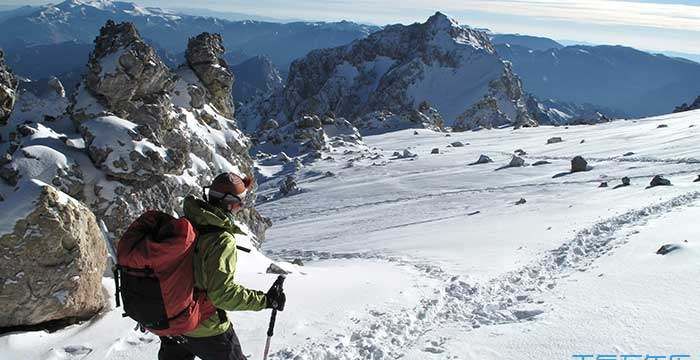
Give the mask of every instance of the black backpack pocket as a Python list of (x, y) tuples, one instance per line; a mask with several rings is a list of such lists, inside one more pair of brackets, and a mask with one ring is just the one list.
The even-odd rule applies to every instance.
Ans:
[(156, 330), (163, 330), (169, 328), (169, 324), (160, 284), (159, 280), (155, 275), (151, 269), (132, 269), (119, 266), (119, 271), (118, 294), (120, 292), (125, 312), (123, 316), (128, 316), (136, 321), (144, 327)]

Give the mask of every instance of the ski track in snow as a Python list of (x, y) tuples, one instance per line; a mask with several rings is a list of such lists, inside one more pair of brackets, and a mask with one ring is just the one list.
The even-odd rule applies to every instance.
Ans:
[(435, 355), (442, 359), (458, 358), (449, 354), (441, 346), (448, 338), (430, 339), (425, 335), (431, 330), (449, 324), (462, 326), (466, 331), (483, 326), (531, 320), (545, 311), (545, 302), (536, 300), (537, 295), (555, 288), (558, 281), (567, 278), (572, 271), (587, 271), (598, 257), (612, 254), (613, 249), (624, 244), (628, 235), (634, 233), (633, 228), (646, 224), (650, 219), (658, 217), (682, 207), (690, 206), (700, 198), (700, 192), (695, 191), (680, 195), (674, 198), (602, 220), (577, 232), (574, 237), (557, 248), (543, 253), (539, 258), (527, 265), (482, 283), (472, 283), (447, 273), (438, 266), (402, 257), (386, 256), (378, 252), (354, 253), (336, 253), (315, 251), (289, 250), (268, 251), (268, 256), (275, 258), (300, 258), (304, 261), (335, 259), (372, 259), (386, 261), (402, 266), (412, 266), (431, 278), (439, 280), (443, 285), (439, 288), (434, 289), (431, 296), (421, 299), (415, 308), (387, 311), (369, 310), (370, 319), (356, 321), (357, 327), (336, 332), (333, 341), (318, 339), (298, 348), (286, 348), (271, 355), (271, 359), (292, 359), (296, 360), (319, 359), (329, 360), (344, 359), (395, 359), (403, 357), (408, 349), (421, 347), (426, 357)]

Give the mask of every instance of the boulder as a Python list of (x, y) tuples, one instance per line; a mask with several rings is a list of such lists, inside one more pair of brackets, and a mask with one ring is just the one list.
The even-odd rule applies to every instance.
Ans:
[(636, 154), (633, 152), (627, 152), (625, 153), (621, 156), (626, 157), (631, 156)]
[(294, 177), (288, 174), (285, 179), (280, 182), (279, 191), (280, 196), (286, 196), (296, 194), (302, 190), (298, 187)]
[(695, 182), (700, 182), (700, 175), (698, 175), (698, 178), (693, 181)]
[(516, 205), (521, 205), (526, 203), (527, 202), (526, 199), (522, 198), (518, 200), (515, 204)]
[(470, 165), (484, 164), (493, 162), (493, 160), (489, 157), (483, 154), (482, 154), (476, 162), (469, 164)]
[(94, 214), (82, 204), (51, 186), (36, 180), (20, 182), (19, 189), (7, 195), (7, 200), (0, 202), (0, 212), (4, 215), (0, 225), (0, 246), (6, 259), (0, 269), (0, 278), (4, 284), (0, 290), (0, 327), (31, 325), (57, 320), (70, 321), (89, 318), (106, 306), (101, 283), (106, 264), (106, 247)]
[(656, 127), (659, 128), (668, 128), (668, 125), (666, 124), (660, 124)]
[(658, 175), (654, 176), (649, 185), (648, 188), (650, 188), (658, 186), (672, 186), (671, 181), (665, 178), (661, 175)]
[(552, 144), (559, 143), (563, 142), (563, 139), (560, 137), (552, 137), (547, 140), (547, 144)]
[(0, 50), (0, 126), (5, 125), (14, 107), (17, 96), (17, 92), (18, 82), (16, 78), (6, 65), (4, 61), (4, 54), (2, 50)]
[(581, 156), (577, 156), (572, 159), (571, 164), (571, 172), (580, 172), (589, 170), (588, 164), (586, 160)]
[(600, 183), (599, 188), (607, 188), (608, 186), (608, 182), (601, 182), (601, 185)]
[(525, 156), (527, 155), (527, 151), (526, 153), (523, 149), (518, 149), (514, 151), (515, 154), (519, 156)]
[(434, 148), (431, 150), (431, 154), (438, 154), (440, 153), (439, 148)]
[(509, 164), (508, 163), (508, 167), (521, 167), (525, 165), (525, 160), (522, 158), (518, 156), (513, 156)]
[(623, 177), (621, 180), (622, 185), (627, 186), (629, 186), (631, 183), (631, 181), (629, 177)]
[(297, 258), (292, 261), (292, 264), (299, 266), (304, 266), (303, 261), (301, 259)]
[(700, 96), (699, 96), (692, 102), (694, 103), (689, 104), (685, 103), (680, 106), (676, 107), (673, 112), (675, 113), (680, 112), (695, 110), (700, 109)]
[(267, 268), (266, 273), (271, 274), (286, 275), (290, 273), (281, 267), (278, 265), (274, 263), (270, 263), (269, 267)]
[(418, 156), (418, 155), (414, 153), (408, 149), (404, 149), (401, 155), (401, 158), (414, 158)]
[(678, 244), (663, 244), (656, 252), (656, 254), (663, 255), (665, 255), (676, 250), (682, 249), (682, 246)]
[(194, 72), (207, 89), (210, 96), (210, 100), (220, 113), (229, 118), (233, 118), (234, 112), (234, 107), (231, 95), (231, 91), (234, 80), (233, 74), (229, 71), (229, 67), (223, 57), (225, 51), (221, 35), (204, 32), (193, 38), (189, 39), (185, 56), (189, 66)]
[(452, 147), (462, 147), (466, 146), (462, 143), (463, 142), (457, 141), (453, 142), (449, 145), (452, 145)]
[(544, 160), (539, 160), (532, 164), (532, 166), (540, 166), (544, 165), (551, 164), (551, 162)]

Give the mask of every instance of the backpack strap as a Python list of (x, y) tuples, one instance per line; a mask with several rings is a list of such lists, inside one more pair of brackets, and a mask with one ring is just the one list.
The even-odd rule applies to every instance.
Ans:
[[(204, 225), (206, 226), (201, 226), (195, 227), (196, 230), (198, 234), (198, 236), (200, 235), (212, 233), (221, 233), (227, 231), (219, 227), (211, 225)], [(252, 252), (251, 251), (250, 249), (237, 245), (236, 244), (236, 248), (241, 251), (248, 253)], [(198, 247), (194, 248), (198, 250)]]

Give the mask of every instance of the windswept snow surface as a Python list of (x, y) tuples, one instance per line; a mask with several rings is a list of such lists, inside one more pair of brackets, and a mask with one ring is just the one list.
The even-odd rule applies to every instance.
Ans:
[[(700, 249), (697, 220), (700, 215), (700, 182), (693, 182), (700, 173), (700, 110), (645, 119), (584, 126), (507, 129), (446, 134), (423, 130), (408, 130), (363, 138), (369, 147), (384, 154), (380, 157), (349, 153), (302, 166), (295, 176), (301, 193), (259, 204), (259, 211), (274, 220), (261, 253), (240, 254), (239, 281), (253, 288), (267, 289), (275, 276), (263, 273), (272, 258), (293, 271), (285, 284), (288, 295), (287, 309), (279, 314), (271, 359), (572, 359), (574, 354), (661, 355), (684, 354), (700, 359), (700, 312), (697, 308)], [(155, 359), (159, 339), (133, 331), (133, 323), (115, 309), (90, 322), (53, 333), (23, 332), (0, 336), (0, 359)], [(253, 358), (261, 357), (269, 313), (230, 313), (246, 354)], [(570, 159), (579, 154), (588, 159), (591, 171), (569, 174)], [(515, 149), (524, 149), (527, 166), (495, 170), (509, 162)], [(645, 189), (653, 176), (660, 174), (671, 180), (674, 186)], [(682, 248), (664, 256), (654, 254), (663, 244), (678, 244)], [(259, 185), (262, 194), (275, 192), (275, 178)], [(494, 159), (493, 163), (470, 166), (482, 153)], [(408, 149), (419, 156), (399, 159), (391, 154)], [(614, 189), (623, 176), (631, 177), (631, 186)], [(279, 166), (259, 170), (269, 176), (282, 171)], [(547, 145), (547, 138), (561, 136), (564, 142)], [(286, 263), (298, 258), (305, 262), (303, 268)], [(465, 147), (446, 147), (455, 140), (464, 143)], [(610, 184), (606, 189), (597, 187), (603, 180)], [(531, 166), (544, 159), (550, 164)], [(104, 284), (112, 292), (110, 278)], [(522, 197), (527, 203), (515, 205)]]

